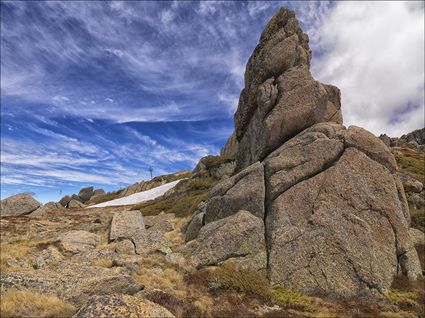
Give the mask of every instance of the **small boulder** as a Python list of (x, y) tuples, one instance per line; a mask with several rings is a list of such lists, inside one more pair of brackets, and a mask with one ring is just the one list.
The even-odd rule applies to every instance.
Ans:
[(41, 251), (33, 254), (33, 260), (34, 268), (39, 269), (44, 268), (49, 265), (60, 261), (64, 258), (62, 255), (56, 247), (52, 246), (48, 246), (48, 248)]
[(120, 254), (133, 255), (135, 254), (135, 246), (131, 240), (127, 239), (124, 239), (117, 242), (115, 248), (116, 253)]
[(412, 241), (414, 245), (425, 245), (425, 233), (419, 230), (414, 228), (410, 228), (409, 230), (409, 234)]
[(78, 201), (74, 199), (73, 199), (68, 203), (67, 207), (70, 208), (80, 208), (85, 207), (85, 205), (79, 201)]
[(204, 222), (205, 212), (202, 212), (195, 214), (188, 225), (185, 234), (185, 241), (188, 242), (194, 239), (198, 236), (200, 230), (204, 224)]
[(423, 184), (419, 181), (413, 178), (406, 174), (402, 173), (398, 172), (400, 173), (397, 173), (401, 181), (402, 181), (405, 192), (407, 192), (420, 193), (424, 188)]
[(78, 230), (74, 230), (61, 235), (59, 238), (62, 248), (66, 251), (72, 252), (73, 253), (77, 253), (85, 251), (89, 249), (94, 249), (98, 245), (99, 245), (101, 240), (99, 235), (85, 231)]
[(66, 207), (68, 204), (72, 199), (72, 197), (68, 195), (67, 195), (63, 197), (59, 200), (59, 204), (60, 204), (64, 207)]
[(82, 306), (79, 310), (73, 317), (76, 318), (112, 317), (132, 317), (136, 318), (153, 317), (173, 318), (175, 316), (168, 311), (168, 310), (161, 306), (148, 300), (128, 295), (113, 295), (95, 296), (89, 299), (86, 304)]
[(25, 193), (21, 193), (7, 198), (1, 201), (0, 210), (0, 214), (3, 216), (16, 216), (29, 214), (39, 208), (42, 205), (30, 195)]
[(130, 211), (123, 211), (115, 213), (112, 220), (110, 231), (109, 240), (113, 241), (120, 238), (123, 239), (130, 239), (141, 232), (145, 232), (145, 226), (141, 212), (137, 210), (132, 210)]
[(60, 209), (64, 209), (64, 207), (59, 203), (53, 202), (49, 202), (47, 203), (36, 210), (29, 215), (32, 217), (45, 217), (49, 212)]
[(94, 190), (92, 198), (93, 197), (94, 197), (105, 194), (107, 193), (102, 189), (96, 189), (97, 190)]
[(83, 203), (87, 202), (94, 194), (94, 188), (92, 187), (87, 187), (80, 190), (78, 196)]
[(142, 254), (146, 254), (158, 252), (165, 254), (171, 253), (171, 249), (168, 241), (161, 233), (152, 231), (142, 231), (137, 234), (133, 237), (133, 241), (136, 248), (136, 253), (140, 255)]

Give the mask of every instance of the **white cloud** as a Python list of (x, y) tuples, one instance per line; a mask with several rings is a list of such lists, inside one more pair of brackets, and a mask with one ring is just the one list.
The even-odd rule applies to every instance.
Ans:
[(314, 34), (311, 45), (313, 50), (318, 49), (319, 55), (313, 58), (313, 74), (321, 81), (339, 86), (342, 93), (342, 106), (345, 124), (353, 124), (365, 127), (376, 134), (385, 133), (392, 136), (398, 136), (424, 126), (424, 12), (422, 6), (414, 5), (407, 2), (337, 2), (332, 10), (326, 11), (328, 16), (315, 19), (322, 23), (318, 32)]

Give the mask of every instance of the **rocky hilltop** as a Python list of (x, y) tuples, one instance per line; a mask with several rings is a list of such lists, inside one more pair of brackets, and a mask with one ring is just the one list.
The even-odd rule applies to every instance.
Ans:
[[(223, 181), (211, 190), (209, 197), (187, 228), (196, 227), (199, 231), (191, 258), (198, 268), (230, 262), (265, 271), (270, 281), (309, 294), (320, 292), (351, 296), (365, 292), (387, 293), (395, 275), (404, 275), (414, 280), (422, 274), (417, 254), (409, 236), (410, 216), (401, 180), (397, 174), (395, 158), (385, 144), (371, 133), (359, 127), (344, 127), (341, 113), (340, 92), (337, 87), (320, 83), (313, 78), (309, 70), (311, 54), (308, 44), (308, 36), (301, 30), (293, 12), (282, 8), (268, 23), (246, 67), (245, 86), (240, 95), (238, 108), (235, 114), (235, 130), (221, 152), (223, 156), (235, 159), (237, 175)], [(191, 230), (191, 238), (196, 237)]]

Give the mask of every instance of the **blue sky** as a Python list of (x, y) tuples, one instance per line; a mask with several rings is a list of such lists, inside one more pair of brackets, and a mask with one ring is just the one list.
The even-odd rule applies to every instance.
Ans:
[(208, 154), (217, 154), (233, 129), (233, 115), (243, 83), (245, 65), (257, 42), (264, 25), (281, 5), (294, 9), (310, 39), (313, 52), (312, 73), (321, 81), (341, 87), (345, 122), (362, 126), (377, 134), (383, 132), (395, 136), (423, 126), (423, 3), (391, 3), (375, 4), (316, 2), (103, 2), (98, 1), (82, 2), (13, 2), (1, 2), (1, 198), (24, 191), (34, 192), (41, 202), (59, 199), (62, 195), (76, 192), (83, 186), (92, 185), (112, 190), (149, 178), (149, 166), (158, 175), (192, 168), (200, 158)]

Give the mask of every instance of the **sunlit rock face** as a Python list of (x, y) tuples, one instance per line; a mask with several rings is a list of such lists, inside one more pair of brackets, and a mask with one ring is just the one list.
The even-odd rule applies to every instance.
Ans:
[[(231, 262), (265, 271), (271, 281), (309, 294), (318, 292), (350, 296), (365, 292), (384, 293), (388, 291), (395, 275), (405, 275), (414, 280), (421, 272), (418, 257), (409, 236), (410, 218), (402, 183), (396, 173), (396, 162), (385, 144), (371, 133), (359, 127), (351, 126), (347, 128), (342, 125), (340, 92), (337, 87), (320, 83), (313, 78), (309, 70), (311, 57), (307, 36), (300, 28), (293, 11), (281, 8), (267, 25), (246, 67), (244, 88), (241, 93), (238, 108), (235, 114), (235, 130), (222, 150), (221, 155), (236, 160), (236, 175), (222, 181), (210, 192), (210, 196), (202, 210), (202, 218), (193, 218), (198, 230), (190, 239), (198, 236), (191, 257), (199, 267)], [(248, 238), (245, 246), (240, 238)]]

